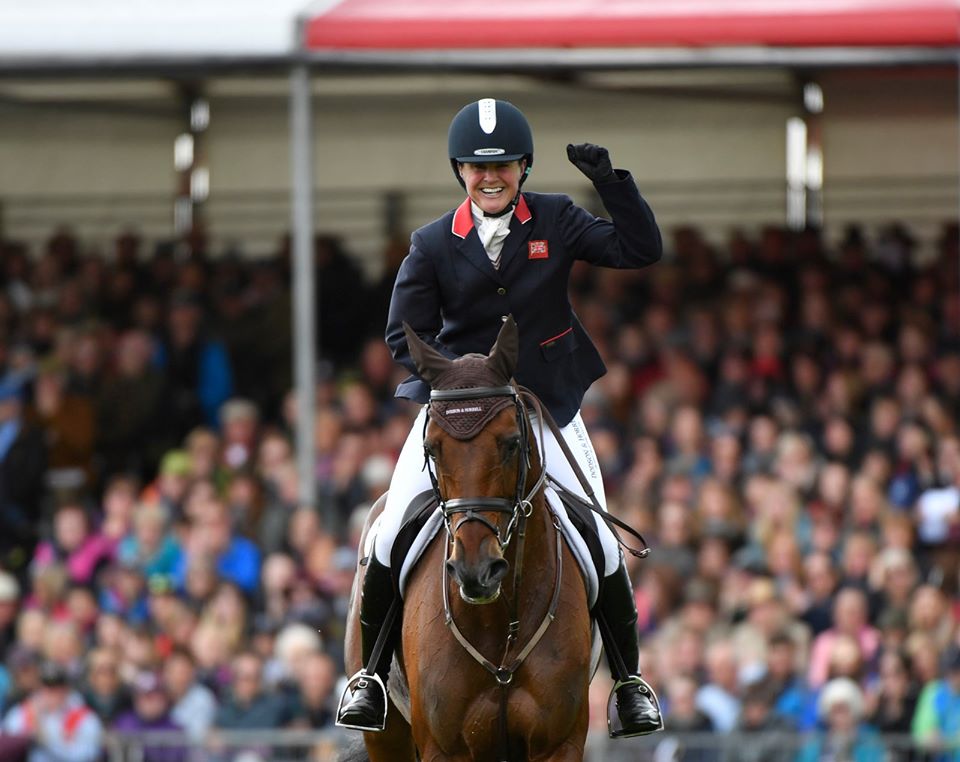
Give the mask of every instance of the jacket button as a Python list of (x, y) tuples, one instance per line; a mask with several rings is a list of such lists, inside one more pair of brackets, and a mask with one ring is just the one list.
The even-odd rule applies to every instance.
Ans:
[(501, 321), (504, 322), (505, 322), (508, 320), (508, 316), (506, 315), (502, 315), (501, 317)]
[(502, 287), (501, 287), (497, 289), (497, 293), (502, 296), (506, 294), (506, 289)]

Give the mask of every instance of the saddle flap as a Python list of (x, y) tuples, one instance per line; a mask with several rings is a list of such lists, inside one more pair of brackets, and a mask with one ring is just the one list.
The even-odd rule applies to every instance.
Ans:
[(438, 507), (436, 496), (432, 490), (427, 490), (417, 495), (409, 504), (405, 511), (402, 523), (391, 550), (390, 566), (396, 592), (402, 594), (405, 578), (410, 569), (405, 567), (405, 562), (409, 560), (408, 555), (412, 553), (415, 561), (423, 552), (425, 545), (422, 541), (418, 542), (418, 538), (430, 518)]
[(590, 505), (583, 498), (553, 482), (551, 486), (565, 510), (566, 515), (583, 540), (589, 552), (591, 561), (596, 572), (598, 580), (603, 580), (605, 568), (605, 556), (602, 544), (597, 531), (596, 523), (592, 518)]

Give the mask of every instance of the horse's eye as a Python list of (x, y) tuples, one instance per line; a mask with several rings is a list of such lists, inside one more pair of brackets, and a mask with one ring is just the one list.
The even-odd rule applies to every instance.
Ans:
[(520, 446), (520, 436), (514, 436), (504, 441), (503, 447), (505, 454), (509, 456), (516, 454)]
[(425, 457), (433, 459), (437, 458), (436, 457), (436, 451), (433, 445), (429, 443), (425, 442), (423, 445), (423, 449)]

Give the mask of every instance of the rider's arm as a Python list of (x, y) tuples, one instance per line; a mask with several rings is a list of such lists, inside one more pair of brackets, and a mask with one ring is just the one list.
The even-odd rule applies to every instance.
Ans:
[(392, 295), (385, 334), (385, 338), (395, 360), (417, 376), (417, 370), (409, 352), (403, 329), (403, 322), (408, 323), (422, 340), (453, 360), (457, 356), (437, 339), (442, 326), (440, 290), (435, 268), (429, 257), (418, 245), (423, 243), (415, 236), (409, 253), (401, 265), (395, 283)]
[(630, 173), (623, 170), (617, 170), (617, 181), (594, 184), (610, 216), (610, 220), (597, 217), (571, 202), (561, 212), (559, 221), (564, 238), (570, 243), (576, 257), (597, 265), (616, 268), (638, 268), (657, 262), (662, 256), (662, 239), (653, 213), (646, 201), (642, 198)]

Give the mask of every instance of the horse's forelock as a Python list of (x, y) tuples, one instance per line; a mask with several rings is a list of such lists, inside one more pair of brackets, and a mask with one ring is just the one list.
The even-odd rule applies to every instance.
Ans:
[(431, 388), (437, 390), (443, 390), (462, 389), (486, 386), (502, 386), (508, 384), (511, 380), (492, 370), (486, 363), (487, 357), (481, 354), (471, 353), (452, 361), (451, 365), (431, 383)]

